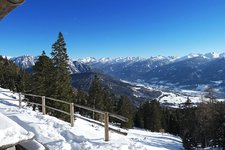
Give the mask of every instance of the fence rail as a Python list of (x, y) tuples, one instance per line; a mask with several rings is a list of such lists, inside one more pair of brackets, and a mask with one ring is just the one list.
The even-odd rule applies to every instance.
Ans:
[(34, 97), (38, 97), (41, 98), (43, 96), (32, 94), (24, 94), (23, 92), (23, 95), (28, 96)]
[[(77, 115), (74, 114), (74, 108), (76, 107), (84, 109), (90, 111), (98, 113), (104, 115), (104, 123), (102, 124), (98, 122), (92, 121), (92, 122), (105, 127), (105, 141), (109, 141), (109, 130), (125, 135), (127, 134), (125, 133), (109, 127), (109, 117), (112, 117), (120, 120), (126, 122), (128, 121), (128, 118), (115, 114), (100, 110), (77, 104), (66, 102), (65, 101), (49, 97), (42, 96), (38, 95), (32, 94), (19, 93), (19, 99), (0, 99), (0, 100), (19, 101), (19, 107), (21, 110), (22, 106), (22, 101), (25, 102), (27, 102), (29, 104), (40, 106), (42, 107), (42, 112), (45, 116), (46, 112), (46, 108), (63, 113), (67, 115), (70, 115), (70, 122), (72, 127), (74, 126), (74, 122), (75, 118)], [(67, 112), (63, 110), (49, 106), (46, 105), (46, 99), (58, 102), (69, 105), (70, 107), (70, 112)], [(22, 100), (22, 95), (27, 96), (41, 98), (41, 99), (40, 103), (32, 102), (30, 102), (28, 98), (24, 98), (24, 96)], [(7, 91), (0, 91), (0, 93), (3, 92), (9, 93), (13, 93), (15, 92)], [(83, 117), (78, 117), (85, 120), (86, 120), (90, 122), (90, 120)]]
[(85, 106), (77, 104), (75, 104), (75, 108), (76, 107), (84, 109), (95, 112), (102, 114), (104, 114), (106, 112), (92, 108)]
[(19, 101), (19, 99), (10, 99), (0, 98), (0, 100), (4, 100), (11, 101)]
[(32, 102), (27, 101), (28, 104), (37, 105), (37, 106), (41, 106), (43, 105), (38, 103)]
[(58, 99), (48, 97), (44, 97), (47, 99), (58, 102), (66, 104), (70, 104), (68, 105), (72, 104), (70, 102), (66, 102)]

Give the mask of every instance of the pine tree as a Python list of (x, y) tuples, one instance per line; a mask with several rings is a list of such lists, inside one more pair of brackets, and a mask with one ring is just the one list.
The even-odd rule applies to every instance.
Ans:
[(118, 114), (120, 115), (128, 118), (128, 122), (121, 122), (121, 126), (127, 128), (132, 128), (134, 124), (134, 119), (133, 121), (134, 115), (134, 107), (129, 99), (125, 96), (121, 96), (118, 103)]
[[(146, 129), (148, 129), (152, 131), (160, 131), (158, 130), (162, 128), (162, 111), (159, 102), (158, 102), (156, 100), (150, 101), (148, 101), (141, 105), (138, 110), (136, 117), (136, 121), (138, 125)], [(140, 118), (137, 118), (138, 117)]]
[(30, 75), (22, 69), (19, 69), (18, 73), (17, 82), (16, 80), (17, 84), (16, 86), (17, 92), (25, 92), (30, 89), (28, 89), (31, 81), (30, 82), (31, 78)]
[[(97, 75), (95, 75), (90, 87), (89, 90), (88, 95), (89, 93), (88, 100), (88, 106), (95, 109), (101, 109), (103, 104), (102, 101), (103, 96), (102, 93), (102, 87), (101, 89), (99, 78), (98, 79)], [(98, 115), (93, 112), (92, 114), (92, 118), (95, 119), (99, 120), (97, 119), (99, 119), (99, 115)]]
[(52, 52), (51, 52), (53, 64), (56, 69), (56, 75), (55, 73), (56, 81), (55, 79), (56, 85), (56, 93), (55, 97), (70, 102), (72, 101), (72, 89), (71, 82), (70, 73), (68, 69), (68, 57), (67, 53), (66, 44), (64, 40), (64, 38), (61, 32), (60, 32), (57, 40), (52, 46)]
[[(33, 68), (31, 84), (32, 84), (32, 87), (30, 88), (29, 93), (32, 93), (38, 95), (49, 97), (53, 97), (54, 94), (56, 89), (54, 76), (55, 74), (55, 69), (51, 59), (47, 56), (46, 55), (45, 51), (43, 51), (41, 56), (39, 56), (39, 57)], [(37, 99), (33, 97), (28, 98), (36, 103), (40, 103), (40, 99)], [(52, 107), (53, 105), (52, 101), (48, 100), (46, 100), (46, 105)], [(54, 115), (52, 110), (47, 110), (48, 113)], [(33, 109), (34, 111), (36, 107), (36, 106), (34, 104)]]
[(43, 51), (41, 56), (38, 59), (33, 68), (32, 78), (33, 88), (31, 92), (35, 94), (40, 95), (51, 97), (54, 95), (55, 89), (55, 81), (54, 77), (55, 73), (55, 69), (51, 59), (47, 56), (46, 55), (45, 51)]
[[(80, 88), (78, 88), (75, 98), (75, 99), (74, 103), (77, 104), (85, 106), (87, 106), (87, 96), (85, 92), (84, 94), (84, 90), (83, 92)], [(76, 108), (76, 112), (77, 111), (82, 115), (87, 115), (86, 111), (84, 109), (80, 108)]]
[[(53, 63), (56, 70), (55, 77), (55, 82), (56, 90), (53, 97), (59, 99), (69, 102), (72, 102), (74, 97), (71, 82), (70, 73), (68, 69), (68, 57), (67, 53), (66, 44), (64, 40), (64, 38), (61, 32), (60, 32), (57, 40), (52, 46), (52, 50), (51, 54)], [(55, 103), (55, 107), (57, 108), (61, 108), (65, 111), (69, 111), (69, 106), (65, 104), (57, 103)], [(61, 114), (62, 115), (58, 114), (61, 118), (64, 118), (65, 115)]]
[(102, 106), (101, 110), (110, 112), (114, 112), (115, 110), (115, 98), (114, 94), (111, 94), (108, 89), (104, 88), (103, 90), (102, 88)]

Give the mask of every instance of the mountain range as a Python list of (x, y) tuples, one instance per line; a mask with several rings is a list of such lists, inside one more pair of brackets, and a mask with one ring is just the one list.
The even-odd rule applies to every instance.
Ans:
[[(208, 53), (206, 54), (191, 54), (183, 57), (167, 56), (158, 56), (147, 58), (136, 57), (116, 58), (104, 58), (98, 59), (91, 57), (79, 59), (77, 61), (70, 59), (68, 62), (72, 78), (72, 83), (74, 87), (81, 88), (86, 91), (87, 91), (95, 74), (97, 74), (101, 80), (101, 84), (110, 88), (115, 95), (127, 95), (135, 104), (145, 99), (156, 99), (162, 96), (163, 92), (162, 88), (170, 91), (176, 89), (176, 93), (183, 89), (194, 90), (203, 90), (206, 85), (212, 85), (218, 92), (223, 93), (225, 90), (225, 53)], [(25, 55), (25, 56), (14, 57), (8, 58), (22, 68), (29, 70), (34, 65), (38, 58), (39, 57), (29, 56)], [(140, 83), (152, 87), (157, 87), (151, 89), (133, 84), (122, 82), (120, 80), (128, 81), (134, 83)]]
[(224, 91), (225, 87), (225, 53), (219, 53), (211, 52), (213, 53), (199, 54), (190, 54), (186, 56), (182, 57), (168, 56), (159, 56), (147, 58), (134, 57), (120, 58), (111, 59), (109, 58), (103, 58), (99, 59), (91, 58), (87, 58), (79, 59), (78, 61), (85, 64), (89, 65), (92, 69), (96, 70), (100, 70), (104, 73), (110, 75), (115, 78), (135, 82), (157, 86), (161, 86), (173, 88), (178, 87), (187, 89), (198, 90), (203, 86), (210, 85), (220, 90)]
[[(26, 70), (28, 70), (33, 67), (36, 61), (38, 60), (38, 56), (34, 56), (24, 55), (25, 56), (13, 57), (6, 57), (13, 62), (18, 66)], [(75, 61), (71, 59), (69, 59), (68, 62), (69, 65), (69, 69), (72, 75), (73, 74), (79, 73), (90, 72), (91, 70), (91, 68), (87, 65), (84, 64), (77, 61)]]

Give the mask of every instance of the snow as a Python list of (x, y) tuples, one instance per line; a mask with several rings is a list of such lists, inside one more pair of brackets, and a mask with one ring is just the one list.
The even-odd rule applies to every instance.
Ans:
[(211, 60), (219, 58), (221, 58), (225, 57), (225, 53), (211, 52), (210, 53), (200, 54), (194, 54), (192, 53), (188, 55), (184, 56), (179, 59), (176, 59), (179, 61), (193, 58), (198, 57), (200, 57), (206, 59)]
[(221, 54), (221, 56), (224, 54), (220, 53), (222, 54), (214, 52), (213, 52), (209, 53), (206, 53), (204, 56), (209, 59), (212, 59), (219, 58)]
[[(128, 136), (123, 135), (110, 131), (110, 141), (106, 142), (104, 140), (104, 128), (100, 126), (86, 121), (76, 117), (75, 126), (71, 128), (70, 124), (51, 116), (45, 115), (37, 111), (33, 111), (23, 103), (23, 109), (18, 109), (18, 102), (11, 103), (11, 101), (6, 101), (0, 100), (0, 112), (7, 116), (28, 131), (35, 133), (35, 140), (42, 144), (51, 150), (104, 150), (108, 149), (113, 150), (171, 150), (180, 150), (184, 149), (180, 138), (169, 134), (163, 133), (157, 133), (144, 130), (140, 129), (133, 129), (127, 130), (116, 127), (117, 129), (128, 133)], [(13, 94), (3, 93), (0, 92), (0, 98), (3, 99), (8, 96), (8, 98), (17, 97), (17, 94)], [(2, 129), (0, 132), (3, 133)]]
[[(157, 100), (162, 104), (170, 104), (170, 106), (168, 107), (179, 108), (180, 106), (180, 105), (186, 102), (188, 97), (191, 101), (191, 102), (195, 104), (203, 102), (202, 101), (203, 96), (204, 94), (202, 91), (206, 88), (205, 86), (201, 86), (201, 90), (197, 91), (192, 90), (178, 89), (180, 88), (173, 90), (175, 91), (166, 90), (165, 86), (157, 87), (155, 87), (147, 83), (146, 83), (139, 79), (140, 80), (137, 80), (138, 83), (126, 81), (127, 80), (121, 80), (119, 81), (132, 85), (131, 89), (134, 91), (133, 96), (138, 97), (143, 97), (143, 96), (138, 90), (142, 87), (149, 90), (149, 91), (153, 90), (157, 91), (161, 91), (162, 93), (158, 98)], [(224, 101), (224, 99), (218, 99), (218, 101)], [(213, 82), (219, 83), (222, 81), (215, 81)], [(208, 101), (207, 97), (203, 99), (206, 101)], [(158, 82), (162, 84), (165, 81), (162, 81)], [(171, 83), (167, 83), (168, 86)], [(199, 87), (200, 89), (200, 84)]]
[(88, 57), (84, 58), (80, 58), (79, 57), (78, 62), (84, 63), (88, 63), (95, 62), (97, 61), (96, 58), (92, 57)]
[(23, 55), (25, 56), (15, 57), (10, 58), (10, 60), (17, 64), (19, 66), (20, 66), (25, 69), (29, 68), (33, 66), (34, 66), (35, 62), (37, 61), (38, 57), (31, 56), (27, 55)]
[[(193, 96), (185, 95), (177, 94), (169, 92), (162, 92), (162, 94), (159, 98), (159, 102), (164, 103), (164, 102), (173, 104), (176, 108), (178, 108), (180, 104), (185, 103), (187, 100), (188, 97), (190, 99), (192, 103), (200, 103), (202, 101), (200, 96)], [(186, 89), (187, 95), (188, 93)]]
[(35, 135), (31, 132), (28, 132), (22, 128), (16, 123), (7, 117), (0, 113), (0, 123), (1, 121), (0, 128), (0, 143), (0, 147), (8, 145), (15, 144), (21, 141), (32, 139), (34, 136)]
[(80, 73), (80, 72), (76, 66), (75, 67), (74, 60), (70, 59), (68, 60), (69, 70), (71, 74), (76, 73)]
[(99, 62), (104, 63), (110, 62), (112, 60), (109, 58), (103, 58), (105, 57), (101, 58), (100, 57)]

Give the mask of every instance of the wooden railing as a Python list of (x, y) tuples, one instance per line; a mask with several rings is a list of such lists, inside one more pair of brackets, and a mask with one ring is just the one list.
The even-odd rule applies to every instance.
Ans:
[[(42, 96), (33, 94), (19, 93), (19, 99), (0, 99), (0, 100), (19, 101), (19, 109), (23, 108), (22, 107), (22, 102), (26, 102), (29, 104), (31, 104), (39, 106), (42, 108), (42, 112), (44, 115), (48, 112), (46, 112), (46, 108), (48, 108), (48, 109), (63, 113), (70, 116), (70, 123), (73, 128), (74, 124), (74, 121), (76, 116), (74, 113), (74, 109), (75, 107), (90, 111), (97, 113), (98, 113), (104, 116), (104, 123), (105, 133), (104, 137), (105, 141), (109, 141), (109, 129), (121, 134), (126, 135), (126, 133), (118, 131), (112, 128), (109, 128), (109, 117), (115, 118), (124, 122), (128, 122), (128, 118), (115, 114), (108, 112), (100, 110), (99, 110), (85, 106), (68, 102), (61, 100), (49, 97)], [(67, 112), (63, 110), (49, 106), (46, 105), (46, 100), (56, 101), (57, 102), (69, 105), (70, 107), (70, 112)], [(27, 98), (23, 99), (22, 99), (22, 95), (27, 96), (39, 98), (41, 98), (41, 103), (31, 102)], [(10, 93), (14, 93), (10, 91), (0, 91), (1, 94), (1, 92)], [(95, 123), (100, 125), (102, 124), (93, 121), (93, 123)], [(82, 117), (79, 118), (83, 119)], [(89, 120), (87, 119), (86, 119), (87, 121)]]

